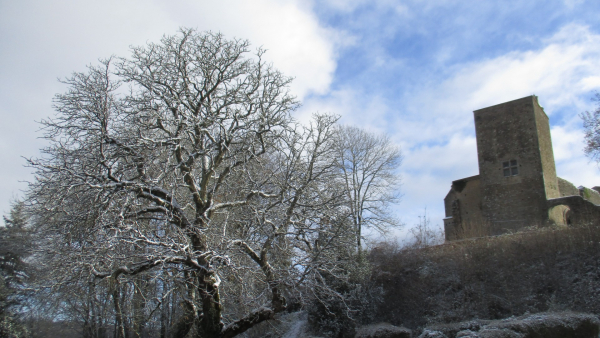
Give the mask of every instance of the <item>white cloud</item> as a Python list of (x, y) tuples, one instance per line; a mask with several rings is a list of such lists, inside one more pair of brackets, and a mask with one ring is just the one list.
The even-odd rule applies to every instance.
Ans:
[(66, 90), (56, 79), (69, 76), (73, 71), (83, 71), (86, 65), (95, 63), (97, 59), (113, 55), (128, 56), (130, 45), (142, 45), (149, 41), (157, 42), (163, 34), (174, 35), (180, 26), (223, 32), (227, 38), (237, 37), (250, 40), (253, 47), (262, 46), (268, 50), (266, 58), (285, 74), (295, 78), (291, 91), (301, 99), (311, 93), (321, 94), (328, 91), (336, 66), (336, 49), (347, 42), (348, 38), (322, 26), (305, 2), (298, 0), (226, 0), (222, 1), (176, 0), (165, 2), (157, 0), (145, 0), (88, 2), (72, 0), (59, 1), (21, 0), (22, 1), (0, 1), (0, 106), (0, 114), (4, 120), (0, 127), (0, 177), (0, 213), (7, 211), (9, 199), (27, 186), (17, 180), (31, 180), (31, 175), (21, 167), (24, 163), (20, 156), (37, 156), (38, 149), (45, 144), (36, 138), (41, 135), (35, 132), (39, 127), (35, 122), (52, 114), (51, 101), (54, 94)]
[(367, 5), (376, 7), (380, 10), (392, 10), (398, 14), (403, 15), (407, 14), (408, 10), (407, 6), (404, 4), (394, 0), (380, 0), (376, 1), (368, 0), (325, 0), (326, 4), (331, 8), (337, 11), (344, 12), (351, 12), (357, 10), (359, 7)]
[(406, 222), (410, 224), (426, 205), (434, 224), (440, 223), (443, 216), (443, 200), (453, 180), (477, 174), (477, 151), (474, 137), (473, 110), (534, 94), (538, 96), (553, 125), (552, 134), (558, 175), (575, 183), (589, 186), (600, 185), (600, 172), (595, 163), (590, 163), (583, 153), (583, 137), (578, 112), (591, 109), (591, 91), (600, 88), (598, 77), (594, 74), (600, 74), (600, 35), (594, 34), (585, 27), (569, 24), (544, 42), (544, 46), (538, 50), (514, 51), (492, 59), (480, 60), (467, 64), (455, 66), (449, 77), (435, 85), (436, 79), (403, 96), (403, 114), (399, 114), (394, 125), (387, 129), (404, 148), (406, 156), (403, 166), (403, 191), (406, 197), (399, 207), (399, 213), (410, 217)]
[(558, 123), (561, 117), (558, 113), (568, 109), (572, 116), (590, 107), (590, 91), (599, 88), (600, 81), (595, 74), (600, 74), (600, 35), (593, 34), (585, 27), (571, 25), (565, 27), (548, 40), (543, 48), (533, 51), (511, 52), (493, 59), (482, 60), (463, 65), (455, 66), (454, 70), (446, 80), (435, 79), (404, 95), (402, 104), (403, 114), (399, 115), (393, 128), (406, 146), (411, 147), (424, 143), (444, 144), (456, 134), (472, 135), (474, 130), (472, 120), (472, 111), (481, 108), (534, 94), (538, 96), (553, 124)]
[(591, 161), (583, 152), (584, 144), (584, 134), (583, 130), (572, 125), (556, 126), (551, 129), (554, 154), (557, 170), (557, 175), (569, 181), (577, 186), (583, 185), (587, 187), (600, 186), (600, 169), (597, 164)]
[(447, 143), (434, 145), (423, 145), (411, 148), (407, 148), (404, 152), (404, 159), (401, 172), (403, 185), (402, 192), (405, 197), (399, 207), (399, 214), (407, 225), (413, 225), (426, 208), (432, 224), (438, 226), (442, 226), (442, 220), (445, 216), (443, 200), (449, 190), (452, 181), (458, 179), (478, 174), (476, 143), (474, 136), (456, 134)]
[(426, 167), (428, 172), (438, 171), (440, 174), (449, 173), (461, 175), (466, 173), (472, 175), (477, 175), (477, 165), (476, 140), (474, 136), (470, 135), (455, 134), (447, 143), (434, 145), (423, 145), (411, 148), (405, 152), (404, 170), (422, 171)]
[(573, 129), (566, 126), (556, 126), (551, 129), (555, 162), (569, 161), (574, 157), (581, 157), (584, 155), (582, 150), (584, 146), (583, 140), (584, 136), (583, 130), (579, 129)]
[(164, 34), (174, 34), (180, 26), (193, 27), (202, 30), (222, 31), (229, 38), (235, 37), (249, 39), (254, 47), (263, 46), (268, 49), (267, 58), (287, 75), (295, 77), (294, 90), (301, 97), (310, 92), (322, 93), (327, 90), (335, 70), (335, 53), (336, 43), (342, 43), (346, 39), (332, 30), (321, 27), (314, 14), (299, 1), (256, 0), (251, 2), (238, 0), (208, 1), (177, 0), (168, 2), (135, 0), (124, 2), (113, 0), (91, 3), (72, 0), (59, 2), (31, 1), (25, 0), (4, 5), (2, 19), (2, 30), (13, 34), (5, 34), (3, 40), (9, 44), (1, 54), (22, 67), (35, 65), (34, 60), (54, 68), (59, 65), (69, 70), (82, 69), (84, 65), (111, 54), (128, 55), (128, 46), (143, 44), (147, 41), (156, 41)]
[(259, 0), (249, 1), (229, 0), (213, 2), (200, 2), (189, 0), (181, 0), (175, 2), (163, 3), (163, 10), (187, 25), (196, 26), (200, 29), (219, 30), (228, 36), (234, 36), (248, 39), (256, 46), (264, 46), (268, 51), (266, 57), (273, 62), (275, 66), (286, 74), (295, 77), (293, 85), (294, 92), (301, 98), (310, 92), (325, 93), (329, 87), (336, 64), (335, 59), (335, 48), (338, 43), (343, 43), (344, 37), (331, 30), (320, 26), (315, 16), (303, 2), (288, 0), (281, 1), (269, 0)]
[(577, 6), (582, 4), (586, 0), (563, 0), (563, 1), (565, 5), (568, 9), (572, 9)]
[(314, 112), (325, 113), (340, 116), (340, 123), (359, 126), (371, 132), (378, 133), (386, 132), (388, 125), (386, 118), (390, 113), (390, 107), (385, 101), (383, 97), (376, 95), (367, 95), (360, 90), (355, 88), (345, 87), (341, 89), (333, 90), (325, 96), (312, 96), (305, 99), (302, 106), (295, 114), (295, 118), (304, 123), (308, 121)]
[(452, 78), (444, 82), (442, 86), (436, 89), (439, 93), (431, 109), (442, 114), (454, 114), (459, 110), (471, 110), (534, 94), (538, 95), (542, 104), (550, 109), (545, 109), (551, 114), (554, 109), (572, 105), (583, 94), (587, 94), (590, 90), (598, 88), (598, 81), (594, 74), (600, 74), (600, 35), (591, 33), (586, 27), (570, 25), (563, 28), (551, 38), (546, 41), (546, 47), (536, 51), (512, 52), (493, 59), (475, 62), (461, 67)]

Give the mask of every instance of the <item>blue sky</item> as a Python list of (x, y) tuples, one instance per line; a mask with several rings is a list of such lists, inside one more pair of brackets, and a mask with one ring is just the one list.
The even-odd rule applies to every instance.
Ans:
[(159, 40), (163, 34), (174, 34), (180, 26), (223, 32), (226, 36), (249, 39), (254, 46), (268, 49), (267, 57), (278, 68), (295, 79), (292, 89), (304, 105), (294, 114), (301, 121), (307, 121), (313, 112), (340, 114), (342, 123), (360, 126), (374, 132), (386, 132), (403, 150), (404, 160), (400, 173), (403, 178), (403, 201), (394, 209), (407, 226), (394, 234), (401, 237), (426, 209), (433, 225), (442, 225), (443, 201), (452, 180), (478, 174), (472, 110), (535, 94), (550, 118), (558, 174), (577, 185), (600, 186), (600, 170), (584, 156), (582, 127), (578, 114), (596, 107), (591, 98), (600, 86), (600, 2), (580, 0), (549, 1), (389, 0), (225, 0), (221, 1), (179, 0), (84, 1), (0, 0), (0, 200), (0, 211), (8, 212), (10, 198), (19, 196), (32, 176), (20, 156), (35, 157), (43, 145), (36, 122), (52, 114), (52, 96), (66, 89), (56, 80), (110, 55), (128, 56), (128, 46)]

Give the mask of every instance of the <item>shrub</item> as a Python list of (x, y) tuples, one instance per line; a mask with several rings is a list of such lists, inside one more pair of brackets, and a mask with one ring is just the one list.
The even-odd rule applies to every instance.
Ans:
[(378, 319), (393, 324), (416, 328), (435, 322), (457, 322), (475, 318), (488, 319), (498, 319), (526, 313), (567, 310), (600, 314), (600, 294), (596, 287), (600, 277), (600, 230), (595, 225), (575, 228), (550, 228), (507, 235), (446, 243), (435, 247), (402, 250), (390, 245), (382, 245), (372, 251), (370, 256), (375, 284), (382, 286), (384, 301), (378, 309)]

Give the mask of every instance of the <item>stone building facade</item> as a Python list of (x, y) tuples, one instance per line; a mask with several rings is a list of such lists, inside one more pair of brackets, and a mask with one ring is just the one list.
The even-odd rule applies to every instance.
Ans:
[(577, 188), (569, 182), (557, 176), (553, 154), (549, 120), (543, 109), (539, 104), (536, 95), (523, 98), (474, 111), (474, 115), (477, 143), (479, 175), (453, 181), (450, 191), (444, 199), (446, 216), (444, 223), (446, 240), (452, 240), (501, 234), (532, 226), (543, 226), (553, 224), (563, 225), (572, 223), (576, 218), (577, 222), (594, 220), (600, 218), (600, 188), (588, 189), (583, 187)]

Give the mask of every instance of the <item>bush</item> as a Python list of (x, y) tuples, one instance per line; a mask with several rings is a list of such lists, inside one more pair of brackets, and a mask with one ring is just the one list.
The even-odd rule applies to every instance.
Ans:
[(527, 313), (568, 310), (600, 314), (600, 293), (596, 287), (600, 277), (600, 228), (593, 226), (586, 227), (555, 229), (545, 229), (501, 236), (452, 242), (430, 248), (401, 250), (391, 245), (382, 245), (373, 251), (370, 256), (373, 268), (373, 277), (377, 284), (383, 287), (385, 300), (378, 309), (378, 320), (414, 328), (422, 327), (429, 323), (441, 322), (446, 323), (463, 321), (475, 318), (496, 319)]
[(370, 265), (365, 259), (348, 268), (347, 274), (341, 278), (331, 279), (331, 284), (334, 291), (317, 289), (313, 291), (314, 296), (308, 307), (309, 323), (314, 332), (327, 337), (354, 337), (356, 326), (373, 322), (376, 318), (378, 305), (382, 302), (382, 288), (373, 282)]

